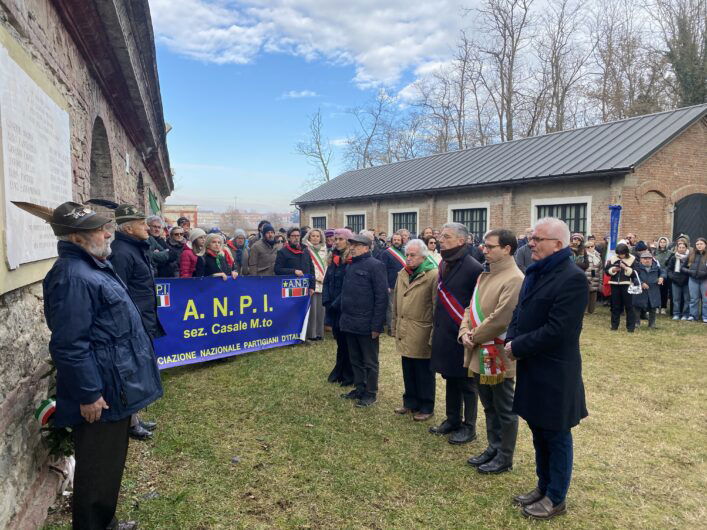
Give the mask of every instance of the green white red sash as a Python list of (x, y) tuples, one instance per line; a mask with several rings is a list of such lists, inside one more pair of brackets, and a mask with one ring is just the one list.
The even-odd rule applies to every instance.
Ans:
[(401, 264), (402, 268), (406, 266), (406, 260), (404, 255), (394, 247), (392, 246), (391, 246), (386, 250)]
[(313, 265), (318, 269), (323, 277), (325, 273), (324, 267), (324, 263), (320, 256), (318, 252), (313, 250), (311, 247), (308, 247), (309, 252), (312, 259)]
[[(502, 383), (504, 380), (506, 368), (499, 350), (505, 343), (506, 331), (499, 336), (488, 342), (482, 344), (479, 357), (480, 361), (479, 371), (481, 384), (492, 385)], [(478, 327), (486, 318), (481, 307), (479, 292), (479, 283), (477, 282), (470, 305), (470, 321), (472, 329)]]
[(448, 314), (457, 325), (460, 326), (462, 322), (464, 314), (464, 308), (461, 304), (447, 288), (442, 281), (442, 274), (440, 273), (438, 281), (438, 296), (442, 305)]

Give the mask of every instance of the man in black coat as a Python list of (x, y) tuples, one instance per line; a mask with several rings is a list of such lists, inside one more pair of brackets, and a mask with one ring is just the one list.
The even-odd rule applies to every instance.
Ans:
[(296, 227), (292, 227), (287, 232), (287, 242), (277, 253), (274, 268), (275, 275), (294, 275), (298, 276), (310, 275), (310, 292), (314, 287), (314, 267), (309, 252), (302, 248), (300, 241), (300, 229)]
[(470, 442), (476, 438), (477, 397), (478, 393), (474, 378), (468, 376), (468, 369), (464, 367), (464, 346), (458, 342), (459, 329), (464, 315), (464, 311), (469, 305), (478, 277), (483, 269), (480, 263), (469, 255), (467, 247), (468, 230), (465, 225), (458, 223), (449, 223), (444, 225), (440, 237), (443, 261), (439, 264), (439, 277), (438, 300), (434, 315), (434, 325), (432, 341), (431, 368), (442, 376), (446, 381), (446, 418), (444, 422), (429, 429), (432, 434), (449, 435), (448, 442), (454, 444), (461, 444)]
[(346, 269), (341, 296), (341, 314), (339, 322), (341, 331), (345, 333), (354, 377), (354, 390), (341, 396), (347, 399), (356, 399), (356, 407), (367, 407), (374, 404), (377, 398), (379, 362), (379, 336), (383, 329), (388, 298), (388, 292), (384, 265), (371, 256), (372, 240), (364, 235), (352, 235), (349, 239), (352, 261)]
[[(111, 253), (110, 260), (114, 270), (127, 286), (129, 294), (139, 311), (146, 329), (152, 340), (164, 336), (165, 332), (157, 316), (157, 304), (155, 288), (153, 264), (150, 258), (149, 230), (145, 220), (146, 216), (132, 205), (122, 204), (116, 210), (115, 217), (117, 228), (114, 240), (111, 244)], [(151, 437), (156, 426), (154, 422), (142, 421), (136, 414), (131, 418), (130, 436), (136, 439), (143, 440)]]
[(586, 275), (571, 259), (569, 227), (557, 218), (544, 218), (537, 222), (529, 242), (534, 262), (527, 270), (520, 297), (507, 333), (506, 349), (512, 359), (517, 359), (517, 382), (512, 410), (527, 421), (533, 435), (538, 479), (537, 487), (529, 493), (514, 497), (514, 501), (522, 506), (524, 516), (540, 519), (547, 519), (566, 512), (565, 499), (571, 479), (573, 451), (571, 431), (587, 414), (582, 376), (579, 343), (584, 312), (588, 298)]

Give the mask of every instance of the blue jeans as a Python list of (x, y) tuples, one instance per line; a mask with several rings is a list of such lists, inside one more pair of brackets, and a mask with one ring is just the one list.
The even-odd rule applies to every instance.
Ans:
[(536, 471), (538, 478), (538, 489), (548, 497), (556, 505), (564, 502), (570, 483), (573, 464), (573, 446), (571, 430), (560, 431), (544, 429), (530, 426), (533, 437), (533, 444), (535, 449)]
[(688, 318), (689, 314), (690, 299), (689, 282), (682, 286), (680, 286), (673, 282), (671, 286), (673, 303), (673, 316), (684, 317)]
[(700, 308), (700, 299), (702, 303), (702, 319), (707, 321), (707, 295), (705, 291), (707, 290), (707, 280), (696, 280), (692, 278), (689, 278), (690, 306), (690, 314), (695, 320), (699, 320)]

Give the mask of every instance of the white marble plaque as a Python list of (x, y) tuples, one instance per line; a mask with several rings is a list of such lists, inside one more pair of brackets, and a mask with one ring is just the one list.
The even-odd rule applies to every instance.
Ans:
[(62, 109), (39, 87), (9, 55), (6, 49), (0, 46), (0, 124), (2, 136), (3, 170), (5, 198), (5, 234), (7, 262), (10, 269), (16, 269), (20, 264), (50, 258), (56, 256), (56, 239), (48, 224), (11, 204), (10, 200), (23, 201), (53, 207), (72, 199), (71, 174), (70, 126), (68, 113)]

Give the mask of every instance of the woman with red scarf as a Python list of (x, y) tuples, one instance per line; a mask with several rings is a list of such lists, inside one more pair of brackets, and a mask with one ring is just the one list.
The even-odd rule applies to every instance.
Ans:
[(223, 239), (220, 234), (212, 233), (207, 236), (205, 245), (206, 249), (202, 259), (198, 260), (194, 276), (197, 277), (205, 277), (209, 276), (220, 277), (225, 281), (230, 277), (234, 279), (238, 278), (238, 273), (234, 268), (234, 262), (230, 252), (224, 252), (223, 247)]
[(277, 253), (274, 269), (275, 275), (294, 275), (299, 277), (307, 275), (311, 277), (309, 284), (311, 295), (314, 287), (314, 269), (309, 252), (302, 248), (300, 241), (300, 229), (297, 227), (291, 227), (287, 232), (287, 242)]

